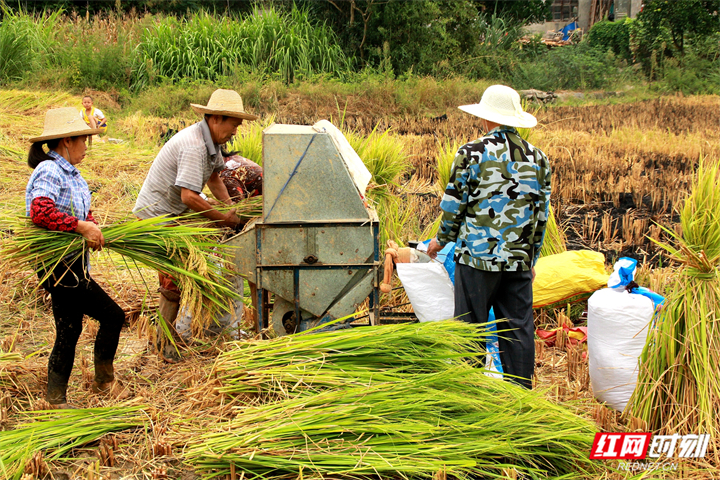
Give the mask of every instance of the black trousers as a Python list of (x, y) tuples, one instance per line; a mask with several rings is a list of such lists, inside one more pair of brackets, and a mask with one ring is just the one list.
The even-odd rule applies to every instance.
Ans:
[[(97, 381), (103, 383), (113, 380), (111, 368), (98, 369), (99, 365), (112, 365), (119, 341), (120, 334), (125, 318), (124, 310), (89, 276), (82, 259), (69, 266), (62, 263), (55, 268), (52, 275), (42, 285), (51, 295), (53, 312), (56, 328), (56, 339), (48, 362), (48, 376), (55, 378), (66, 385), (72, 371), (77, 343), (82, 330), (83, 315), (87, 315), (97, 320), (100, 325), (95, 341), (94, 350), (94, 358)], [(109, 378), (97, 378), (99, 372), (104, 375)]]
[(456, 264), (455, 277), (455, 316), (461, 320), (471, 323), (487, 323), (490, 307), (494, 308), (495, 316), (498, 320), (497, 329), (506, 331), (498, 333), (500, 356), (504, 373), (521, 378), (507, 378), (531, 390), (535, 363), (534, 322), (532, 308), (532, 272), (491, 272), (479, 270), (462, 264)]

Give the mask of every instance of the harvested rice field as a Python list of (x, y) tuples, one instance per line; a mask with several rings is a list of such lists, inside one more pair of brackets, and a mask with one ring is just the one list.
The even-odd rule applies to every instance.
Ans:
[[(182, 362), (164, 364), (154, 349), (158, 275), (152, 270), (125, 264), (106, 254), (94, 254), (92, 275), (125, 311), (126, 321), (115, 362), (116, 374), (129, 393), (125, 399), (104, 398), (91, 393), (93, 346), (98, 324), (87, 317), (77, 349), (68, 395), (72, 404), (97, 411), (95, 425), (82, 416), (28, 414), (46, 410), (47, 363), (55, 333), (50, 299), (31, 270), (0, 265), (0, 447), (11, 445), (12, 433), (25, 435), (28, 450), (0, 456), (0, 477), (69, 479), (418, 478), (509, 478), (635, 478), (720, 479), (720, 438), (714, 438), (704, 459), (683, 459), (650, 475), (622, 470), (617, 461), (589, 461), (594, 432), (646, 432), (643, 421), (611, 409), (594, 399), (589, 373), (587, 343), (572, 340), (564, 329), (587, 326), (587, 299), (535, 309), (536, 328), (556, 333), (552, 346), (536, 336), (536, 375), (532, 394), (465, 369), (472, 333), (453, 326), (390, 326), (380, 335), (364, 328), (349, 329), (355, 337), (319, 334), (322, 341), (259, 340), (254, 331), (248, 298), (240, 333), (195, 338)], [(720, 162), (720, 98), (715, 96), (676, 96), (635, 102), (529, 107), (540, 121), (528, 140), (547, 154), (552, 166), (552, 206), (567, 249), (601, 252), (608, 274), (618, 257), (629, 256), (639, 261), (636, 283), (668, 297), (682, 271), (656, 242), (671, 242), (670, 232), (681, 233), (681, 212), (701, 160), (712, 166)], [(348, 98), (340, 113), (336, 103), (326, 105), (301, 96), (287, 96), (272, 103), (255, 124), (243, 124), (233, 147), (257, 162), (261, 128), (272, 123), (312, 124), (321, 119), (335, 119), (366, 164), (375, 157), (390, 160), (373, 164), (369, 197), (376, 202), (383, 239), (403, 244), (435, 235), (448, 152), (481, 135), (480, 121), (450, 106), (416, 117), (376, 113), (388, 110), (362, 98)], [(102, 226), (128, 215), (152, 161), (168, 136), (196, 120), (189, 108), (173, 119), (123, 111), (116, 103), (109, 136), (119, 141), (94, 142), (80, 168), (93, 193), (93, 214)], [(24, 214), (24, 192), (31, 171), (26, 163), (27, 139), (40, 133), (47, 108), (80, 105), (80, 97), (63, 92), (0, 90), (0, 214), (6, 219)], [(382, 304), (410, 312), (407, 297), (398, 289), (382, 297)], [(47, 442), (76, 425), (73, 442), (62, 449)], [(461, 425), (472, 425), (471, 440), (456, 434)], [(13, 232), (3, 220), (2, 243), (10, 242)], [(429, 359), (421, 353), (431, 347), (444, 362)], [(441, 349), (429, 339), (434, 335), (447, 338)], [(458, 407), (463, 391), (478, 394)], [(281, 362), (289, 348), (297, 348), (297, 356)], [(418, 368), (392, 371), (393, 362)], [(447, 420), (463, 409), (460, 424)], [(33, 430), (33, 422), (56, 422)], [(96, 94), (96, 104), (113, 99)], [(303, 455), (316, 459), (316, 466), (303, 461)], [(506, 407), (484, 412), (486, 404)], [(387, 407), (387, 419), (374, 414)], [(351, 361), (363, 366), (354, 373)]]

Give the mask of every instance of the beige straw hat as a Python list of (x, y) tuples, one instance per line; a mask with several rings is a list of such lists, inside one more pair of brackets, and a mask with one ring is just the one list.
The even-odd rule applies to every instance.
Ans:
[(501, 125), (522, 128), (531, 128), (537, 126), (537, 119), (532, 115), (523, 111), (519, 95), (514, 89), (503, 85), (492, 85), (486, 89), (482, 96), (480, 103), (476, 104), (459, 106), (458, 108), (468, 113)]
[(221, 115), (250, 120), (254, 120), (259, 117), (249, 114), (244, 111), (242, 99), (236, 91), (232, 90), (218, 89), (211, 96), (206, 106), (195, 104), (190, 104), (194, 111), (200, 115), (210, 114), (213, 115)]
[(65, 107), (47, 110), (45, 116), (43, 133), (37, 137), (29, 138), (31, 143), (76, 136), (97, 134), (101, 133), (101, 129), (93, 129), (89, 127), (81, 117), (79, 111), (74, 107)]

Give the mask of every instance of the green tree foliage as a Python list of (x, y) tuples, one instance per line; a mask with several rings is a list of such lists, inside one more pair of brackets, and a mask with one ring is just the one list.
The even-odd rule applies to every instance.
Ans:
[[(350, 0), (346, 1), (326, 0), (297, 0), (300, 5), (307, 7), (318, 20), (326, 22), (337, 32), (347, 55), (360, 58), (362, 66), (370, 66), (385, 71), (391, 70), (396, 76), (406, 73), (442, 75), (455, 72), (458, 64), (464, 69), (471, 58), (485, 54), (483, 45), (488, 42), (487, 32), (501, 24), (509, 30), (500, 33), (519, 31), (516, 26), (544, 18), (539, 7), (545, 5), (542, 0), (522, 0), (507, 2), (472, 0)], [(503, 40), (515, 41), (517, 35), (512, 35)]]
[(551, 19), (551, 7), (552, 1), (547, 0), (473, 0), (473, 3), (482, 11), (489, 14), (493, 13), (523, 25), (527, 25), (533, 23), (538, 23)]
[(588, 33), (587, 39), (590, 46), (604, 50), (602, 51), (612, 50), (615, 55), (626, 60), (631, 60), (632, 54), (630, 50), (630, 26), (633, 21), (632, 19), (623, 19), (619, 21), (602, 21), (593, 25)]
[(720, 89), (720, 0), (650, 0), (645, 5), (642, 11), (630, 26), (630, 49), (633, 55), (633, 60), (641, 64), (646, 75), (652, 80), (659, 80), (658, 89), (670, 91), (681, 91), (685, 93), (716, 92)]
[(82, 15), (88, 13), (93, 14), (110, 11), (115, 11), (128, 13), (132, 11), (139, 12), (157, 13), (181, 15), (202, 10), (213, 12), (219, 12), (246, 13), (252, 11), (255, 2), (248, 0), (105, 0), (101, 1), (95, 0), (14, 0), (11, 4), (27, 11), (64, 10), (70, 12), (74, 11)]
[(643, 9), (638, 16), (638, 20), (642, 22), (644, 28), (648, 30), (648, 36), (661, 35), (664, 28), (668, 30), (675, 48), (680, 52), (684, 52), (686, 35), (708, 35), (720, 31), (720, 18), (718, 14), (720, 10), (720, 0), (649, 0), (645, 4)]

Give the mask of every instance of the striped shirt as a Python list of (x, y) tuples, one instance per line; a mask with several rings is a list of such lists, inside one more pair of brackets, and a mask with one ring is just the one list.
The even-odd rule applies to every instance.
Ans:
[(78, 169), (56, 152), (51, 150), (48, 154), (54, 160), (47, 160), (40, 163), (34, 170), (28, 182), (26, 190), (26, 215), (30, 215), (32, 200), (39, 197), (46, 197), (54, 201), (57, 209), (61, 212), (75, 217), (79, 220), (86, 221), (90, 210), (91, 196), (88, 185), (81, 175)]
[(213, 173), (222, 171), (225, 165), (219, 146), (213, 143), (208, 124), (203, 120), (182, 130), (165, 144), (153, 162), (139, 194), (133, 212), (137, 216), (144, 219), (162, 215), (179, 215), (187, 211), (188, 207), (181, 201), (181, 189), (186, 188), (200, 194)]

